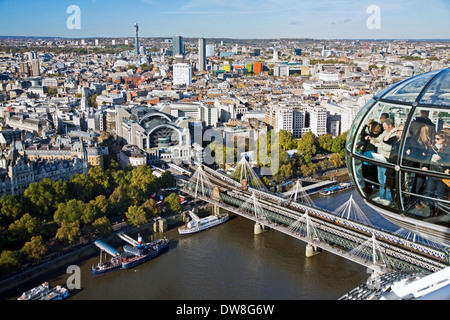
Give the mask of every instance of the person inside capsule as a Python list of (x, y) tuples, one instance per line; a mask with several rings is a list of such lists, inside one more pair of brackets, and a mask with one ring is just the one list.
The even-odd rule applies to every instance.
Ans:
[[(439, 172), (450, 173), (450, 138), (444, 130), (440, 130), (434, 137), (434, 142), (429, 149), (427, 156), (422, 166), (422, 170), (433, 170)], [(424, 196), (428, 197), (416, 205), (416, 208), (420, 209), (430, 207), (430, 215), (434, 216), (438, 215), (438, 210), (439, 204), (435, 201), (430, 200), (431, 196), (440, 199), (447, 199), (449, 193), (448, 186), (444, 183), (445, 179), (429, 176), (426, 181), (425, 186)]]
[[(366, 117), (367, 121), (357, 136), (358, 140), (355, 151), (368, 160), (355, 159), (357, 181), (365, 198), (373, 202), (402, 214), (419, 219), (450, 226), (450, 203), (449, 199), (450, 183), (450, 114), (437, 109), (425, 108), (416, 108), (410, 118), (409, 114), (412, 110), (412, 106), (393, 104), (379, 101), (375, 103), (371, 110)], [(383, 128), (380, 133), (378, 125), (383, 123)], [(408, 125), (408, 118), (412, 119)]]

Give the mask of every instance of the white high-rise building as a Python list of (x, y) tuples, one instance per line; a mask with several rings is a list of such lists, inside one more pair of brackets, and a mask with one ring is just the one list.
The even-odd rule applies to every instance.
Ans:
[(283, 76), (288, 77), (290, 73), (290, 67), (288, 66), (278, 66), (274, 67), (274, 76)]
[(306, 111), (301, 109), (295, 110), (294, 108), (293, 113), (293, 130), (292, 132), (295, 138), (300, 138), (302, 135), (303, 129), (305, 128), (306, 120)]
[(89, 89), (85, 87), (82, 87), (81, 90), (82, 97), (81, 100), (81, 106), (80, 110), (84, 112), (87, 111), (88, 111), (89, 107), (88, 103), (89, 93)]
[(295, 138), (300, 138), (305, 130), (306, 120), (306, 111), (299, 106), (275, 105), (271, 105), (267, 111), (265, 119), (265, 122), (271, 126), (272, 126), (275, 132), (279, 132), (281, 130), (287, 131), (292, 133)]
[(210, 45), (206, 45), (206, 56), (209, 57), (213, 57), (215, 54), (215, 45), (209, 44)]
[(309, 107), (308, 110), (310, 117), (310, 126), (311, 132), (315, 134), (317, 136), (323, 135), (323, 134), (327, 133), (327, 109), (323, 107)]
[(173, 85), (187, 85), (185, 86), (191, 85), (192, 81), (192, 66), (186, 63), (178, 63), (173, 65)]
[(273, 59), (274, 61), (278, 61), (279, 59), (279, 54), (278, 50), (274, 49), (273, 54)]
[(275, 117), (275, 132), (279, 132), (281, 130), (287, 131), (293, 133), (293, 112), (292, 108), (288, 107), (280, 107), (276, 110)]
[(205, 71), (206, 69), (206, 45), (205, 40), (204, 38), (200, 38), (199, 41), (199, 59), (198, 70), (201, 71)]

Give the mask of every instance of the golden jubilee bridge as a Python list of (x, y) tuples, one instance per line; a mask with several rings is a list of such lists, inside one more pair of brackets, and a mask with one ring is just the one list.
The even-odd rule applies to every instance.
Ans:
[[(294, 187), (290, 197), (266, 190), (261, 182), (255, 185), (255, 176), (244, 157), (241, 163), (249, 174), (238, 182), (227, 175), (202, 165), (190, 167), (191, 174), (190, 178), (178, 179), (177, 183), (181, 192), (194, 198), (195, 202), (204, 201), (214, 205), (216, 211), (221, 209), (249, 219), (255, 222), (255, 234), (268, 230), (276, 230), (289, 235), (306, 243), (307, 247), (307, 255), (311, 256), (323, 250), (328, 251), (371, 269), (377, 273), (383, 273), (395, 270), (412, 270), (427, 273), (432, 273), (443, 269), (449, 265), (449, 257), (445, 246), (441, 246), (427, 242), (422, 243), (401, 235), (387, 231), (372, 225), (352, 198), (346, 203), (333, 212), (317, 207), (303, 190), (299, 182)], [(254, 186), (248, 185), (251, 180)]]

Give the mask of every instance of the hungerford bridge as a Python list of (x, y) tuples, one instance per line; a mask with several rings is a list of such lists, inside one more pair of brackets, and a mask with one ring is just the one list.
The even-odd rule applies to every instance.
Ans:
[(352, 198), (333, 212), (328, 211), (317, 207), (302, 189), (301, 183), (297, 183), (292, 190), (290, 197), (267, 191), (263, 185), (244, 158), (237, 167), (241, 171), (240, 183), (228, 176), (205, 166), (199, 165), (190, 167), (191, 177), (187, 180), (178, 179), (177, 183), (180, 191), (193, 197), (195, 201), (202, 200), (214, 205), (215, 210), (223, 209), (251, 220), (255, 221), (255, 234), (259, 233), (265, 230), (273, 229), (306, 242), (306, 255), (311, 256), (321, 251), (325, 250), (369, 268), (375, 274), (384, 274), (398, 270), (408, 270), (430, 274), (444, 269), (450, 264), (447, 248), (429, 241), (417, 241), (416, 236), (412, 238), (401, 233), (393, 233), (373, 226)]

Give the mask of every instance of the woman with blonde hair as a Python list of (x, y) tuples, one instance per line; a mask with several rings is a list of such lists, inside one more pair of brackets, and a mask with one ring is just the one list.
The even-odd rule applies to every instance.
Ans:
[[(429, 154), (426, 160), (422, 165), (422, 170), (431, 170), (448, 174), (450, 174), (450, 137), (446, 132), (441, 130), (435, 136), (435, 141), (431, 148), (433, 150)], [(447, 185), (443, 182), (441, 178), (429, 177), (426, 183), (424, 195), (427, 197), (441, 199), (445, 199), (445, 195), (447, 191)], [(415, 207), (420, 209), (426, 207), (430, 207), (435, 204), (429, 199), (425, 199)]]
[[(426, 161), (428, 154), (432, 151), (431, 146), (431, 139), (429, 135), (429, 126), (425, 125), (422, 125), (419, 130), (417, 137), (412, 136), (407, 138), (406, 142), (405, 153), (406, 165), (416, 168), (420, 168), (420, 164)], [(421, 188), (424, 186), (425, 176), (420, 174), (415, 174), (414, 181), (411, 190), (413, 193), (420, 194)]]

